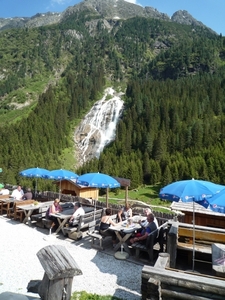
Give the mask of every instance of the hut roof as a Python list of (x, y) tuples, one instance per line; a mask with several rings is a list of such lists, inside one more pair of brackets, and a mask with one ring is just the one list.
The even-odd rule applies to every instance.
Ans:
[[(171, 206), (170, 207), (172, 211), (177, 210), (175, 211), (188, 212), (193, 212), (193, 202), (172, 202)], [(207, 209), (201, 205), (196, 202), (194, 203), (195, 213), (199, 213), (208, 215), (221, 216), (225, 216), (225, 214), (216, 212), (213, 211), (208, 208)]]

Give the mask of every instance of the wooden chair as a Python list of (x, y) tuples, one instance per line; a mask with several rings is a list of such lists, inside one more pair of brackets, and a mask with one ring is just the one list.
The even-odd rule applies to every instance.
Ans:
[[(99, 232), (99, 230), (96, 230), (96, 221), (93, 221), (89, 223), (89, 228), (87, 234), (91, 237), (92, 241), (91, 244), (92, 248), (94, 248), (98, 250), (104, 250), (102, 243), (104, 238)], [(99, 243), (97, 244), (96, 245), (96, 240)]]
[(144, 244), (137, 242), (133, 244), (132, 245), (132, 246), (135, 250), (135, 256), (136, 258), (140, 258), (140, 253), (143, 251), (147, 253), (149, 257), (149, 262), (152, 263), (153, 263), (154, 259), (154, 245), (159, 244), (159, 248), (158, 252), (163, 252), (164, 248), (165, 241), (164, 236), (167, 229), (167, 222), (166, 222), (157, 229), (149, 234), (147, 239), (146, 244)]

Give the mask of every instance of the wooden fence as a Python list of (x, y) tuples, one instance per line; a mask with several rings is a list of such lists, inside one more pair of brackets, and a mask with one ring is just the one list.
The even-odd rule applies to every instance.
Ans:
[[(89, 205), (96, 206), (97, 209), (104, 208), (106, 208), (106, 203), (98, 200), (88, 199), (77, 196), (73, 196), (65, 194), (60, 194), (55, 192), (47, 191), (46, 192), (42, 192), (38, 194), (36, 198), (37, 198), (38, 201), (52, 201), (57, 198), (60, 198), (61, 203), (62, 202), (80, 202), (86, 205)], [(174, 218), (174, 214), (172, 212), (170, 213), (166, 213), (162, 212), (154, 211), (154, 208), (152, 208), (154, 214), (158, 221), (160, 227), (163, 223), (164, 223)], [(109, 203), (108, 207), (112, 209), (112, 214), (116, 214), (121, 206), (121, 205)], [(143, 206), (144, 205), (140, 204), (140, 211), (139, 211), (135, 209), (133, 210), (134, 214), (139, 214), (137, 213), (143, 212)], [(180, 215), (176, 217), (179, 222), (184, 222), (184, 215)], [(136, 200), (136, 208), (137, 206), (138, 200), (137, 202)], [(148, 206), (146, 203), (146, 207)]]

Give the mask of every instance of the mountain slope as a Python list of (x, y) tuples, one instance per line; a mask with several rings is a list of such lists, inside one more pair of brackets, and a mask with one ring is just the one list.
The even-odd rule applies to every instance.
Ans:
[[(15, 183), (19, 181), (18, 174), (19, 170), (34, 166), (56, 169), (65, 166), (64, 152), (73, 157), (72, 133), (75, 127), (102, 93), (106, 86), (113, 86), (118, 91), (126, 92), (125, 109), (117, 130), (116, 141), (107, 147), (98, 160), (91, 160), (76, 172), (100, 171), (126, 178), (132, 179), (132, 185), (136, 186), (141, 183), (152, 183), (174, 179), (197, 174), (207, 178), (222, 179), (223, 161), (224, 120), (223, 115), (225, 110), (224, 89), (225, 42), (223, 37), (214, 34), (205, 27), (181, 24), (160, 19), (135, 16), (127, 19), (104, 18), (100, 13), (100, 8), (96, 11), (97, 4), (102, 2), (88, 0), (68, 9), (59, 22), (53, 25), (5, 30), (0, 33), (0, 56), (1, 60), (0, 79), (0, 124), (2, 129), (0, 133), (0, 167), (7, 171), (2, 174), (4, 181)], [(125, 1), (121, 1), (114, 10), (115, 14), (121, 13)], [(72, 161), (69, 168), (74, 168), (76, 162)], [(130, 4), (128, 12), (136, 6)], [(107, 10), (103, 4), (102, 11)], [(106, 3), (114, 4), (112, 0)]]
[(182, 24), (198, 26), (202, 27), (207, 28), (202, 22), (198, 21), (194, 18), (186, 11), (179, 11), (175, 12), (171, 18), (167, 14), (159, 12), (156, 8), (150, 7), (142, 7), (138, 5), (122, 0), (85, 0), (73, 6), (69, 7), (64, 11), (60, 13), (53, 12), (43, 13), (38, 13), (30, 18), (26, 17), (20, 18), (16, 17), (12, 18), (0, 18), (0, 31), (8, 29), (17, 28), (31, 28), (55, 24), (62, 22), (66, 18), (71, 14), (84, 11), (88, 11), (101, 18), (108, 19), (126, 19), (136, 17), (143, 17), (175, 22)]

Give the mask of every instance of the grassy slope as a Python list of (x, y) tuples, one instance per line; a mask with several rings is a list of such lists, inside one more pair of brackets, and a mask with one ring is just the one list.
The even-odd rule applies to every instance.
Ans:
[[(161, 207), (169, 208), (171, 204), (171, 202), (167, 201), (162, 201), (158, 196), (160, 188), (160, 185), (154, 185), (156, 186), (148, 185), (142, 185), (137, 189), (128, 191), (128, 201), (132, 200), (136, 200), (141, 201), (155, 208), (154, 209), (154, 210), (168, 213), (168, 209), (164, 209)], [(120, 189), (116, 189), (116, 190), (111, 189), (109, 193), (109, 202), (112, 203), (122, 204), (124, 203), (125, 195), (125, 190)], [(105, 194), (100, 194), (100, 200), (105, 201)]]

